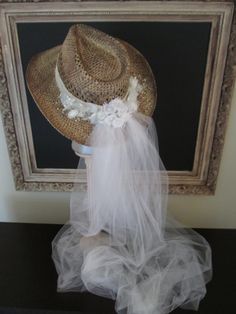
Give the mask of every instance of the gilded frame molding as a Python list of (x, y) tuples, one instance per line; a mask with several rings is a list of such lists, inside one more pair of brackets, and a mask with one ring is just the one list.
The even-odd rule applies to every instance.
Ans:
[[(53, 21), (74, 21), (77, 15), (81, 21), (93, 20), (98, 21), (121, 21), (128, 20), (149, 21), (210, 21), (212, 25), (211, 35), (201, 108), (197, 141), (194, 162), (193, 171), (168, 171), (170, 182), (169, 188), (170, 194), (178, 194), (213, 195), (215, 190), (223, 147), (235, 77), (235, 58), (236, 24), (234, 15), (234, 5), (232, 1), (205, 2), (191, 1), (160, 1), (101, 1), (93, 2), (89, 1), (71, 2), (69, 6), (67, 1), (56, 2), (52, 1), (0, 1), (0, 33), (1, 37), (0, 56), (0, 105), (15, 184), (16, 190), (41, 191), (71, 191), (74, 179), (74, 171), (63, 169), (37, 169), (30, 126), (25, 91), (18, 44), (16, 26), (16, 22)], [(78, 180), (82, 191), (86, 186), (86, 174), (82, 173)]]

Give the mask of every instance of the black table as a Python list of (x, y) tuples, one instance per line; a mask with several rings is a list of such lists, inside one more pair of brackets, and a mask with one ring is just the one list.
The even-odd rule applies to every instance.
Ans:
[[(107, 299), (88, 293), (56, 293), (56, 286), (57, 275), (51, 257), (51, 242), (61, 225), (37, 224), (9, 223), (0, 223), (0, 313), (13, 314), (47, 314), (83, 313), (92, 314), (115, 314), (114, 305), (114, 301)], [(232, 314), (236, 313), (236, 253), (235, 249), (236, 229), (194, 229), (206, 238), (212, 247), (213, 257), (213, 278), (211, 282), (207, 284), (207, 296), (201, 301), (198, 314)], [(176, 309), (173, 314), (183, 314), (196, 313), (195, 311), (191, 311)]]

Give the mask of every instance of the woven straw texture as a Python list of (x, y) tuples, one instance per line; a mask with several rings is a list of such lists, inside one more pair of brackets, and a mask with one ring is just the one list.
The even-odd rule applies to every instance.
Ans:
[(73, 119), (69, 119), (66, 114), (62, 112), (63, 108), (59, 98), (59, 92), (55, 80), (55, 70), (56, 64), (64, 84), (70, 93), (82, 100), (87, 102), (91, 102), (101, 105), (105, 102), (117, 97), (125, 97), (128, 89), (130, 76), (136, 76), (143, 88), (138, 98), (139, 106), (138, 110), (146, 115), (152, 115), (156, 104), (156, 86), (154, 77), (150, 67), (145, 58), (133, 47), (126, 42), (112, 37), (90, 26), (80, 24), (76, 24), (71, 27), (62, 45), (54, 47), (36, 55), (30, 60), (26, 72), (26, 79), (28, 87), (34, 100), (45, 117), (61, 134), (70, 139), (82, 144), (86, 144), (86, 140), (91, 132), (93, 127), (90, 123), (79, 118)]

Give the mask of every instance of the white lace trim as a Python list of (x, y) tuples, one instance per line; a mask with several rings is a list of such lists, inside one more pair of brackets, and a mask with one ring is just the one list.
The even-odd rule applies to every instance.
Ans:
[(84, 100), (79, 99), (70, 93), (65, 86), (56, 67), (55, 72), (55, 77), (57, 85), (60, 91), (60, 100), (64, 108), (62, 112), (67, 112), (68, 119), (80, 118), (84, 120), (88, 120), (91, 124), (95, 124), (100, 123), (115, 127), (122, 127), (129, 118), (132, 113), (136, 111), (138, 107), (137, 100), (138, 95), (142, 88), (135, 76), (130, 78), (128, 91), (126, 97), (122, 99), (118, 97), (114, 99), (107, 103), (105, 103), (101, 106), (93, 103), (87, 102), (82, 101)]

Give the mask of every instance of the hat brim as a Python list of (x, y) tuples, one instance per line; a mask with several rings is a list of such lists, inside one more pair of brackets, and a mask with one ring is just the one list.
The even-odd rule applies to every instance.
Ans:
[[(61, 45), (59, 45), (36, 55), (31, 59), (27, 67), (26, 74), (26, 81), (31, 94), (35, 102), (42, 113), (52, 126), (67, 138), (81, 144), (85, 144), (92, 130), (93, 126), (87, 121), (79, 119), (69, 119), (66, 114), (62, 111), (64, 107), (61, 104), (59, 96), (60, 93), (55, 80), (55, 70), (58, 54), (61, 48)], [(137, 77), (141, 82), (145, 82), (145, 88), (143, 88), (138, 98), (139, 104), (138, 111), (146, 115), (151, 116), (155, 108), (157, 95), (155, 79), (148, 63), (144, 57), (133, 47), (126, 42), (119, 40), (126, 48), (130, 56), (131, 64), (131, 75)]]

